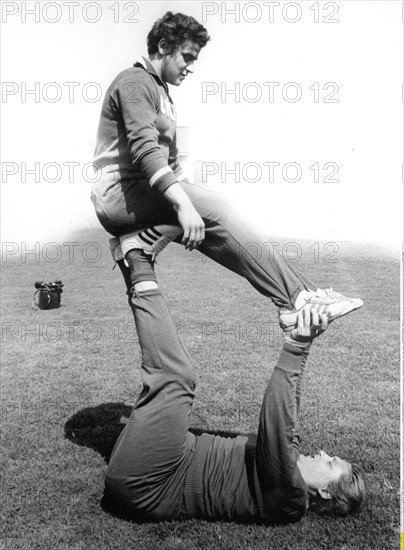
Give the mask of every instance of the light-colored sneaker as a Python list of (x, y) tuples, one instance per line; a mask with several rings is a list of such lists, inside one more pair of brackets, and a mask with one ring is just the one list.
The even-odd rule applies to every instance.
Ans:
[(325, 290), (319, 289), (316, 291), (302, 291), (299, 295), (295, 304), (295, 308), (291, 310), (284, 308), (279, 308), (279, 321), (281, 328), (285, 331), (291, 331), (296, 327), (297, 315), (305, 306), (310, 305), (311, 309), (315, 309), (320, 317), (326, 313), (329, 322), (345, 315), (359, 308), (363, 305), (363, 301), (358, 298), (349, 298), (335, 291), (331, 288)]
[(154, 258), (173, 240), (183, 231), (180, 226), (172, 225), (157, 225), (152, 227), (142, 229), (123, 235), (118, 238), (115, 237), (110, 239), (110, 250), (114, 261), (118, 261), (124, 259), (127, 252), (133, 249), (142, 249), (145, 253), (150, 255)]

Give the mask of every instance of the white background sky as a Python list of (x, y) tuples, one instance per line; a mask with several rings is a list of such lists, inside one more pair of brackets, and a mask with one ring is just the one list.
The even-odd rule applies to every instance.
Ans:
[[(99, 89), (103, 93), (118, 72), (130, 66), (140, 54), (146, 54), (146, 36), (154, 21), (169, 9), (192, 15), (205, 25), (213, 39), (202, 52), (194, 75), (187, 78), (180, 88), (171, 88), (178, 114), (178, 124), (191, 127), (191, 162), (198, 167), (203, 161), (218, 172), (207, 179), (207, 185), (239, 196), (251, 216), (261, 218), (270, 235), (327, 239), (402, 242), (402, 187), (401, 176), (402, 150), (402, 3), (397, 1), (283, 2), (263, 2), (81, 2), (78, 7), (69, 2), (2, 2), (1, 62), (2, 66), (2, 241), (64, 240), (75, 228), (98, 224), (89, 199), (90, 179), (82, 176), (83, 166), (91, 162), (102, 99), (91, 101)], [(301, 167), (301, 180), (291, 184), (282, 177), (282, 166), (293, 161)], [(281, 93), (290, 82), (296, 83), (303, 96), (294, 103), (285, 100)], [(337, 182), (324, 182), (331, 169), (323, 170), (325, 162), (338, 165)], [(257, 175), (252, 166), (259, 166), (263, 174), (259, 182), (243, 181), (243, 168), (251, 162), (247, 177), (251, 180)], [(230, 169), (240, 162), (241, 183), (221, 169), (220, 162)], [(267, 162), (280, 163), (270, 183)], [(238, 102), (232, 94), (220, 95), (238, 85), (241, 91)], [(279, 82), (270, 103), (267, 82)], [(24, 175), (25, 167), (32, 170), (39, 163), (39, 181), (31, 174)], [(313, 164), (320, 163), (320, 181), (314, 184)], [(62, 163), (79, 163), (70, 182), (68, 167)], [(325, 103), (324, 98), (338, 86), (333, 103)], [(203, 98), (203, 90), (207, 85), (219, 91)], [(315, 103), (312, 85), (319, 83), (319, 101)], [(238, 9), (239, 21), (225, 10)], [(77, 83), (69, 99), (68, 83)], [(47, 163), (57, 163), (61, 169), (47, 168)], [(26, 13), (38, 4), (37, 15)], [(37, 87), (38, 95), (23, 93)], [(289, 98), (293, 98), (296, 88), (289, 87)], [(252, 101), (256, 93), (262, 93), (260, 101)], [(337, 23), (322, 22), (327, 15)], [(286, 177), (293, 178), (296, 173), (291, 168)], [(52, 103), (58, 89), (62, 96)], [(324, 91), (325, 83), (335, 83)], [(270, 22), (270, 9), (275, 11)], [(137, 22), (125, 22), (126, 17)]]

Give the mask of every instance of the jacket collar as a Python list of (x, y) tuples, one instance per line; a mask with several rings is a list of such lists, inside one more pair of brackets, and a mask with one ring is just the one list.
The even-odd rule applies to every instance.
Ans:
[(141, 67), (154, 77), (162, 84), (168, 94), (168, 87), (166, 83), (162, 81), (158, 74), (156, 72), (153, 66), (150, 61), (146, 58), (142, 56), (140, 56), (134, 64), (135, 67)]

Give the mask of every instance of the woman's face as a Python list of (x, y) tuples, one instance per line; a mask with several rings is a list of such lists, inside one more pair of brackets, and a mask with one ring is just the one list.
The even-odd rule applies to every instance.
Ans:
[(351, 471), (350, 464), (337, 456), (331, 457), (323, 451), (321, 451), (313, 457), (309, 456), (300, 455), (297, 463), (301, 474), (309, 489), (320, 491), (327, 488), (330, 483), (335, 483), (344, 475), (349, 476)]
[(163, 56), (161, 66), (161, 77), (164, 82), (172, 85), (179, 86), (188, 74), (193, 72), (193, 64), (198, 58), (201, 49), (199, 45), (188, 40), (171, 53), (166, 53), (164, 48), (159, 49)]

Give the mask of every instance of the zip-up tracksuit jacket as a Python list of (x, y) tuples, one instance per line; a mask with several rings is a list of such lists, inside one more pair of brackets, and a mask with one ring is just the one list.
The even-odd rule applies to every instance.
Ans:
[(160, 79), (147, 59), (141, 58), (133, 67), (123, 71), (114, 79), (104, 99), (97, 136), (97, 140), (93, 164), (97, 170), (112, 166), (126, 176), (130, 173), (133, 185), (145, 181), (162, 193), (184, 175), (177, 161), (176, 130), (176, 112), (166, 84)]

